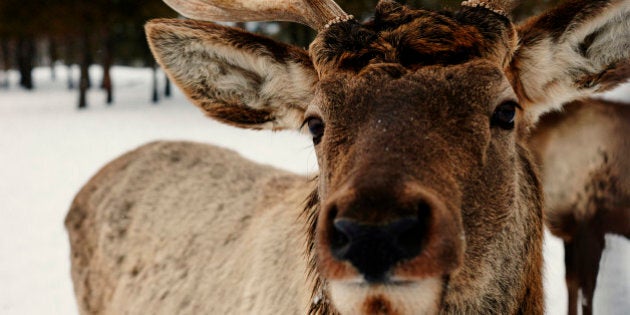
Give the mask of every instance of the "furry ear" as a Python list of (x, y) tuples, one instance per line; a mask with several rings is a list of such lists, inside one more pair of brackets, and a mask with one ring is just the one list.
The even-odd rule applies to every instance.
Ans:
[(519, 27), (521, 43), (513, 58), (508, 72), (512, 77), (513, 84), (523, 104), (534, 118), (545, 112), (559, 107), (564, 103), (612, 88), (630, 78), (630, 0), (569, 0), (559, 7), (532, 19)]
[(313, 97), (313, 90), (317, 77), (307, 51), (237, 29), (206, 22), (171, 19), (159, 19), (148, 22), (145, 27), (148, 40), (154, 56), (169, 76), (184, 92), (193, 103), (201, 108), (206, 114), (223, 122), (241, 127), (257, 129), (297, 129), (302, 122), (304, 110)]

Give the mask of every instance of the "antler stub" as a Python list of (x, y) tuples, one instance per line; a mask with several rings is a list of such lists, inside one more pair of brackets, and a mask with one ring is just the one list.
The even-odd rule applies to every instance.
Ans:
[(517, 4), (517, 1), (511, 0), (468, 0), (461, 3), (462, 6), (477, 7), (483, 7), (496, 13), (505, 16), (507, 16)]
[(317, 30), (321, 30), (335, 23), (352, 19), (351, 15), (346, 14), (333, 0), (163, 0), (166, 4), (185, 17), (199, 20), (216, 21), (287, 21), (296, 22), (307, 25)]

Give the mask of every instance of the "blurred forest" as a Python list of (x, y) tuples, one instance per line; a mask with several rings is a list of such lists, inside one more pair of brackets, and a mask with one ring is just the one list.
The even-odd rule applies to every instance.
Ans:
[[(51, 78), (55, 79), (55, 65), (64, 64), (69, 67), (79, 65), (79, 78), (68, 77), (67, 85), (69, 89), (77, 89), (79, 94), (78, 108), (87, 107), (85, 92), (96, 85), (89, 76), (88, 68), (92, 65), (100, 65), (103, 69), (103, 76), (96, 83), (98, 87), (106, 90), (106, 103), (110, 104), (114, 102), (112, 80), (110, 69), (114, 65), (149, 67), (156, 69), (156, 65), (147, 46), (143, 31), (143, 25), (147, 20), (157, 17), (177, 17), (176, 13), (159, 0), (0, 0), (0, 90), (10, 88), (7, 71), (13, 69), (20, 73), (19, 86), (30, 91), (35, 88), (32, 76), (33, 67), (49, 66), (51, 70)], [(268, 35), (306, 48), (315, 35), (314, 31), (304, 26), (286, 22), (276, 23), (236, 23), (237, 26)], [(369, 19), (378, 0), (337, 0), (343, 9), (361, 20)], [(399, 0), (412, 7), (438, 10), (447, 9), (456, 9), (462, 0)], [(542, 10), (558, 2), (558, 0), (544, 0), (540, 1), (525, 1), (514, 11), (514, 16), (517, 21)], [(154, 83), (154, 101), (158, 100)], [(166, 93), (171, 90), (167, 82)]]

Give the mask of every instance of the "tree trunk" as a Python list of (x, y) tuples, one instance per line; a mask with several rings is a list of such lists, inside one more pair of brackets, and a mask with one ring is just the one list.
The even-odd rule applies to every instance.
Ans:
[(49, 41), (49, 51), (50, 63), (51, 77), (52, 81), (56, 81), (56, 74), (55, 63), (58, 59), (57, 43), (54, 39), (50, 38)]
[(167, 75), (165, 73), (164, 77), (165, 79), (164, 92), (164, 96), (166, 97), (170, 97), (172, 93), (171, 92), (171, 82)]
[(73, 74), (72, 64), (69, 62), (68, 61), (66, 65), (67, 67), (67, 87), (69, 90), (73, 90), (75, 87), (74, 83)]
[(91, 55), (90, 46), (90, 40), (89, 35), (86, 31), (83, 36), (81, 40), (81, 57), (80, 68), (79, 97), (79, 101), (78, 108), (82, 109), (87, 107), (87, 91), (90, 87), (89, 68), (92, 59)]
[(159, 102), (158, 83), (157, 69), (157, 65), (154, 63), (152, 67), (152, 96), (151, 101), (152, 99), (152, 103), (156, 104)]
[(0, 88), (7, 88), (8, 90), (9, 84), (9, 71), (11, 67), (10, 62), (10, 55), (9, 42), (5, 38), (0, 41), (0, 52), (2, 56), (1, 60), (2, 64), (2, 76), (0, 76)]
[(104, 54), (102, 64), (103, 62), (103, 78), (101, 84), (101, 88), (106, 91), (106, 104), (111, 105), (113, 102), (113, 86), (110, 72), (113, 62), (113, 58), (114, 42), (112, 37), (108, 31), (105, 36), (104, 43)]
[(301, 25), (293, 25), (288, 28), (289, 34), (289, 40), (294, 44), (300, 47), (308, 48), (308, 47), (315, 37), (315, 33), (309, 28), (305, 26)]
[(74, 46), (75, 42), (72, 38), (68, 37), (69, 38), (65, 38), (65, 48), (64, 52), (65, 54), (64, 58), (65, 64), (67, 68), (67, 88), (70, 90), (74, 89), (75, 87), (72, 68), (73, 62), (75, 62), (75, 56), (74, 54), (75, 50)]
[(16, 52), (17, 54), (16, 59), (20, 76), (20, 86), (31, 91), (34, 87), (32, 73), (34, 60), (35, 56), (35, 44), (32, 38), (23, 37), (18, 39)]

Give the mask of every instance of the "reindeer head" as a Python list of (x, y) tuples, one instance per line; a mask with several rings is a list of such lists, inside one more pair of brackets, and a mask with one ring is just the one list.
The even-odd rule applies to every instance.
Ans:
[(527, 150), (520, 143), (539, 114), (559, 104), (617, 84), (629, 77), (629, 1), (572, 1), (517, 28), (506, 15), (511, 9), (512, 1), (465, 1), (458, 13), (441, 13), (411, 9), (388, 0), (378, 2), (374, 19), (361, 25), (331, 1), (311, 0), (261, 1), (165, 1), (189, 17), (208, 20), (289, 20), (307, 24), (320, 31), (308, 51), (235, 29), (200, 21), (156, 20), (147, 24), (148, 37), (157, 60), (192, 101), (212, 117), (237, 126), (259, 129), (308, 129), (312, 136), (320, 168), (318, 188), (310, 210), (311, 226), (309, 238), (317, 292), (323, 292), (323, 298), (312, 306), (311, 312), (336, 310), (343, 314), (414, 314), (443, 312), (472, 313), (542, 312), (541, 263), (542, 219), (540, 186)]

